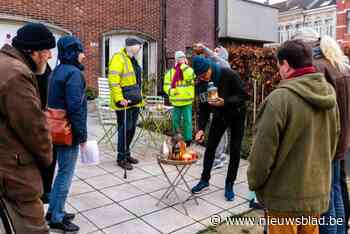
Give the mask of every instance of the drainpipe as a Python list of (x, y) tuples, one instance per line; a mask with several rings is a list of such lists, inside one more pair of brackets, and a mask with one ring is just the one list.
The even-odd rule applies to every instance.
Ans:
[(160, 73), (161, 77), (163, 77), (166, 67), (166, 36), (167, 38), (166, 31), (166, 13), (167, 5), (166, 1), (168, 0), (160, 0), (161, 4), (161, 50)]
[(215, 12), (215, 29), (214, 40), (215, 46), (214, 44), (215, 48), (218, 44), (219, 42), (218, 34), (219, 36), (219, 29), (220, 31), (219, 26), (219, 0), (215, 0), (215, 4), (214, 8)]

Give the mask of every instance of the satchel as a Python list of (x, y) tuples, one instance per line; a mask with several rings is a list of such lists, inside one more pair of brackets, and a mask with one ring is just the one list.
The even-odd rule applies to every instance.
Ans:
[(136, 104), (140, 103), (142, 100), (141, 90), (138, 84), (137, 84), (135, 85), (134, 85), (122, 87), (122, 90), (124, 98), (131, 101), (131, 103), (135, 105)]
[(62, 109), (58, 109), (48, 108), (45, 112), (47, 119), (52, 139), (52, 141), (54, 145), (65, 145), (69, 146), (72, 145), (73, 137), (72, 128), (71, 130), (71, 125), (68, 120), (66, 111)]

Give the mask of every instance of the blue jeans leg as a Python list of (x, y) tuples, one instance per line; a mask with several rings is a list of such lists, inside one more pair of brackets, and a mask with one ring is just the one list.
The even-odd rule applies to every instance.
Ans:
[(49, 208), (48, 212), (52, 213), (51, 222), (56, 223), (61, 222), (63, 218), (65, 213), (64, 209), (66, 200), (71, 186), (72, 180), (74, 174), (76, 163), (78, 156), (79, 145), (75, 145), (73, 146), (54, 146), (57, 152), (57, 156), (58, 172), (56, 176), (51, 194)]
[(323, 213), (322, 217), (325, 217), (326, 222), (330, 224), (330, 219), (333, 219), (332, 223), (336, 222), (333, 220), (342, 220), (342, 223), (339, 225), (321, 225), (320, 228), (320, 234), (345, 234), (346, 232), (344, 220), (345, 220), (345, 216), (344, 207), (341, 190), (340, 177), (340, 160), (334, 160), (332, 163), (332, 181), (330, 201), (329, 207), (328, 211), (324, 214)]

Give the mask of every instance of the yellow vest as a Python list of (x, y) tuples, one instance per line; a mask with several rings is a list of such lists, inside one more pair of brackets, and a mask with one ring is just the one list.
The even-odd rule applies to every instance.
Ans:
[(172, 80), (175, 74), (175, 69), (173, 68), (171, 69), (165, 74), (163, 88), (164, 92), (169, 96), (170, 101), (173, 106), (183, 106), (188, 105), (193, 103), (195, 92), (194, 88), (195, 88), (194, 82), (195, 78), (195, 75), (192, 68), (185, 64), (182, 64), (180, 67), (183, 73), (183, 79), (182, 81), (178, 81), (175, 88), (171, 88), (171, 86)]
[(119, 107), (115, 104), (124, 99), (122, 91), (122, 87), (131, 86), (137, 84), (137, 80), (131, 60), (127, 54), (125, 48), (122, 48), (118, 53), (114, 54), (109, 64), (109, 68), (108, 79), (111, 93), (110, 98), (110, 106), (112, 110), (121, 110), (128, 109), (132, 107), (140, 107), (144, 106), (144, 101), (136, 105), (124, 107)]

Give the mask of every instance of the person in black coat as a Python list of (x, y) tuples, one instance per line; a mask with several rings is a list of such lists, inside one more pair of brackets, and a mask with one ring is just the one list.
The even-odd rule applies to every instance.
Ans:
[[(48, 204), (53, 181), (54, 173), (56, 165), (56, 152), (57, 151), (53, 150), (53, 160), (51, 164), (48, 168), (41, 168), (40, 170), (43, 182), (44, 193), (43, 194), (41, 198), (41, 199), (44, 204)], [(52, 71), (51, 67), (47, 63), (46, 69), (44, 73), (36, 76), (38, 83), (40, 97), (42, 110), (45, 111), (45, 110), (47, 106), (48, 86), (50, 76)]]
[[(210, 128), (204, 158), (204, 166), (200, 182), (192, 188), (192, 193), (198, 193), (205, 189), (209, 186), (210, 175), (215, 156), (215, 152), (221, 138), (227, 128), (231, 128), (230, 153), (230, 158), (225, 186), (225, 198), (231, 202), (234, 198), (233, 185), (236, 178), (239, 166), (241, 144), (244, 133), (244, 127), (246, 112), (246, 107), (245, 102), (249, 98), (244, 88), (244, 83), (240, 78), (238, 73), (229, 68), (222, 68), (208, 59), (202, 56), (194, 56), (192, 60), (193, 69), (198, 78), (196, 87), (199, 94), (199, 118), (198, 122), (199, 128), (195, 137), (196, 141), (200, 143), (204, 141), (204, 130), (209, 118), (210, 113), (213, 112), (213, 119)], [(218, 90), (218, 98), (215, 100), (208, 100), (207, 90), (209, 81), (213, 82)]]

